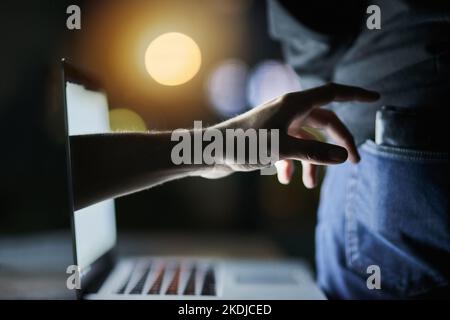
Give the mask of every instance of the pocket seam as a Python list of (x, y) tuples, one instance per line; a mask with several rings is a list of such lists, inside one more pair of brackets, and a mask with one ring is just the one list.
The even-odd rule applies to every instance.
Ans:
[(353, 206), (355, 194), (355, 189), (357, 181), (358, 166), (357, 165), (352, 168), (350, 175), (349, 182), (347, 188), (346, 196), (345, 215), (345, 229), (346, 249), (345, 251), (347, 264), (351, 267), (356, 267), (353, 262), (357, 260), (359, 254), (358, 247), (358, 239), (356, 230), (355, 226), (352, 222), (354, 218), (353, 215)]
[[(345, 209), (345, 251), (346, 264), (351, 270), (363, 276), (367, 276), (364, 268), (365, 264), (378, 264), (376, 261), (360, 252), (360, 236), (358, 233), (358, 220), (356, 212), (355, 203), (358, 196), (358, 184), (361, 170), (360, 165), (355, 165), (351, 170), (347, 186)], [(361, 147), (364, 151), (368, 152), (372, 155), (397, 160), (414, 160), (419, 162), (436, 163), (440, 163), (448, 161), (448, 152), (418, 151), (420, 150), (407, 150), (399, 148), (382, 146), (375, 144), (372, 140), (367, 140)], [(427, 292), (430, 288), (426, 286), (419, 286), (414, 289), (407, 290), (407, 284), (402, 276), (390, 270), (384, 270), (384, 277), (389, 283), (389, 279), (395, 280), (393, 289), (398, 290), (409, 296), (413, 296)], [(448, 285), (448, 281), (444, 278), (440, 277), (433, 273), (432, 275), (436, 282), (434, 287), (438, 287)], [(387, 154), (387, 152), (394, 152), (394, 154)]]
[[(347, 189), (345, 213), (345, 253), (347, 264), (351, 269), (362, 275), (366, 275), (363, 265), (365, 264), (370, 265), (377, 264), (377, 262), (370, 258), (360, 255), (359, 244), (358, 227), (354, 211), (354, 200), (356, 196), (356, 188), (358, 181), (359, 166), (355, 165), (351, 173)], [(384, 277), (388, 279), (396, 278), (398, 276), (388, 270), (386, 271)], [(404, 281), (401, 281), (400, 288), (404, 287)]]
[(443, 162), (448, 161), (448, 152), (442, 151), (435, 151), (421, 150), (407, 149), (398, 147), (378, 145), (372, 140), (368, 139), (361, 145), (361, 149), (373, 155), (387, 157), (385, 158), (408, 160), (412, 160), (418, 162), (426, 161), (429, 162)]

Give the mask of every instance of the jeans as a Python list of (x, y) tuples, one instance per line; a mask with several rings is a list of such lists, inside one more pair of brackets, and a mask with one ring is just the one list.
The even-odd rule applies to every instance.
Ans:
[[(448, 153), (410, 150), (394, 147), (380, 146), (368, 139), (359, 149), (362, 159), (358, 165), (344, 164), (329, 168), (322, 188), (321, 201), (316, 235), (317, 239), (316, 258), (319, 284), (330, 298), (359, 299), (410, 298), (430, 295), (439, 290), (448, 290), (449, 282), (450, 240), (448, 202)], [(381, 289), (368, 289), (367, 280), (371, 273), (367, 273), (367, 268), (373, 265), (378, 266), (380, 271)]]
[[(375, 113), (381, 105), (392, 105), (405, 108), (421, 108), (441, 119), (450, 102), (450, 43), (435, 35), (437, 28), (449, 29), (450, 15), (427, 15), (402, 11), (389, 21), (385, 22), (380, 32), (363, 31), (344, 55), (335, 69), (332, 80), (339, 83), (362, 86), (379, 91), (382, 96), (382, 101), (370, 106), (359, 104), (338, 104), (332, 107), (338, 115), (352, 131), (360, 148), (362, 160), (358, 165), (345, 165), (329, 168), (322, 191), (316, 239), (316, 259), (319, 283), (330, 298), (354, 298), (375, 299), (434, 297), (449, 297), (450, 262), (450, 226), (448, 204), (448, 149), (432, 152), (396, 147), (379, 146), (373, 143), (374, 135)], [(369, 289), (367, 285), (369, 265), (380, 267), (381, 289)], [(409, 129), (399, 124), (396, 130)], [(443, 131), (436, 139), (443, 139)]]
[[(361, 16), (361, 29), (347, 35), (322, 34), (306, 25), (275, 0), (269, 0), (269, 23), (271, 36), (281, 42), (286, 60), (299, 75), (303, 88), (313, 87), (328, 81), (363, 87), (381, 92), (381, 99), (375, 103), (340, 103), (330, 106), (351, 131), (359, 148), (363, 160), (357, 165), (347, 163), (329, 167), (322, 187), (316, 238), (316, 263), (319, 284), (329, 298), (358, 299), (373, 299), (432, 297), (449, 297), (450, 262), (450, 229), (448, 203), (448, 150), (434, 152), (376, 145), (373, 141), (375, 136), (375, 113), (383, 105), (411, 108), (424, 108), (441, 119), (450, 105), (450, 12), (434, 3), (423, 5), (418, 2), (406, 0), (375, 0), (369, 2), (381, 7), (382, 23), (380, 30), (368, 30), (365, 26), (365, 16)], [(371, 265), (379, 268), (380, 289), (370, 287)], [(446, 134), (444, 127), (440, 139)]]

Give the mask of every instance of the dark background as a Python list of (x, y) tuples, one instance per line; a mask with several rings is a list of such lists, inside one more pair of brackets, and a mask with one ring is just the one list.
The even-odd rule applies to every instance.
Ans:
[[(265, 59), (282, 60), (280, 46), (268, 37), (265, 1), (225, 1), (173, 0), (169, 1), (107, 0), (84, 1), (49, 0), (45, 1), (1, 1), (0, 6), (1, 57), (0, 104), (1, 177), (0, 192), (0, 235), (21, 234), (25, 235), (68, 228), (68, 213), (63, 210), (66, 192), (63, 160), (58, 145), (63, 137), (55, 127), (51, 112), (60, 101), (56, 92), (59, 86), (58, 65), (60, 57), (66, 57), (76, 65), (100, 78), (108, 93), (110, 108), (126, 107), (140, 114), (150, 130), (162, 130), (192, 126), (193, 120), (201, 120), (205, 123), (215, 123), (222, 119), (209, 104), (205, 91), (205, 83), (208, 73), (214, 65), (225, 59), (239, 57), (251, 67)], [(184, 179), (118, 199), (116, 203), (119, 232), (173, 232), (210, 234), (232, 232), (265, 234), (278, 243), (287, 254), (313, 259), (315, 214), (319, 195), (318, 189), (312, 191), (304, 189), (297, 169), (295, 180), (288, 186), (279, 185), (275, 176), (260, 176), (259, 172), (236, 174), (222, 180), (208, 180), (197, 178)], [(189, 83), (176, 87), (164, 87), (152, 80), (139, 66), (139, 59), (134, 59), (135, 49), (139, 42), (174, 29), (193, 36), (202, 50), (202, 66), (200, 71)], [(70, 31), (66, 27), (66, 7), (71, 4), (80, 5), (82, 12), (82, 29)]]

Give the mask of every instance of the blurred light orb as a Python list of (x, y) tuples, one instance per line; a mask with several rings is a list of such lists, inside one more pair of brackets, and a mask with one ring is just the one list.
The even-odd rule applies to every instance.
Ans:
[(147, 127), (144, 121), (140, 115), (133, 111), (129, 109), (121, 108), (113, 109), (109, 112), (110, 127), (112, 131), (121, 131), (142, 132), (147, 131)]
[(291, 67), (281, 62), (274, 60), (266, 60), (257, 65), (250, 75), (247, 88), (247, 96), (249, 104), (253, 107), (260, 105), (286, 93), (301, 90), (301, 87), (298, 75), (295, 72)]
[(200, 69), (201, 61), (201, 53), (197, 44), (189, 37), (181, 33), (173, 32), (160, 35), (150, 43), (145, 52), (145, 66), (147, 71), (154, 80), (162, 85), (173, 86), (180, 85), (192, 79)]
[(247, 107), (246, 88), (248, 76), (248, 67), (243, 61), (236, 59), (229, 59), (222, 62), (213, 70), (209, 76), (207, 84), (207, 90), (209, 101), (219, 115), (226, 117), (234, 116), (244, 111)]

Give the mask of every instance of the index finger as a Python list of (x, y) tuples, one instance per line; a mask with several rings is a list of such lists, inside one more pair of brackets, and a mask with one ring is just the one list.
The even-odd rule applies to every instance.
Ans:
[(288, 120), (293, 116), (299, 114), (305, 116), (314, 108), (328, 104), (335, 101), (351, 101), (372, 102), (378, 100), (380, 96), (377, 92), (368, 90), (358, 87), (344, 85), (331, 83), (315, 88), (303, 91), (289, 93), (284, 96), (286, 112), (286, 116)]
[(328, 104), (332, 102), (352, 101), (369, 102), (373, 102), (379, 99), (380, 96), (379, 93), (359, 87), (344, 85), (334, 83), (330, 83), (313, 89), (301, 92), (304, 94), (304, 102), (311, 108), (323, 106)]

